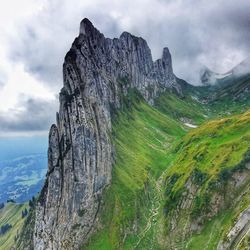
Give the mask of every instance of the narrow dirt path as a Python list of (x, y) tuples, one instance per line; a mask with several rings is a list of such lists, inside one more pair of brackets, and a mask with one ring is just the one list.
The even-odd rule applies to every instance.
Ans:
[(148, 231), (150, 230), (155, 217), (158, 215), (161, 204), (161, 201), (163, 197), (161, 188), (163, 179), (163, 174), (162, 174), (155, 183), (156, 194), (155, 199), (152, 200), (151, 214), (150, 215), (147, 221), (147, 224), (139, 235), (138, 238), (139, 238), (134, 248), (135, 249), (137, 249), (141, 242), (145, 237)]

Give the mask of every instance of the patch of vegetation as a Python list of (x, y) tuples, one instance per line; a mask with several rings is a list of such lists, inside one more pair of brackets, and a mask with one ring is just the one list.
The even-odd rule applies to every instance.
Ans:
[(22, 218), (24, 218), (28, 215), (28, 211), (26, 207), (23, 211), (22, 209)]
[(180, 177), (181, 176), (175, 173), (167, 180), (165, 195), (170, 195), (173, 187), (177, 181)]
[(0, 203), (0, 209), (4, 208), (4, 203)]
[[(206, 180), (207, 178), (207, 174), (202, 172), (202, 171), (196, 168), (195, 168), (192, 173), (191, 176), (192, 179), (194, 184), (201, 186)], [(195, 158), (199, 161), (200, 161), (200, 158)]]
[(0, 237), (0, 248), (1, 250), (10, 249), (14, 244), (16, 239), (16, 235), (20, 232), (24, 224), (25, 219), (23, 218), (22, 217), (22, 211), (26, 209), (28, 207), (27, 204), (18, 204), (11, 202), (9, 202), (5, 204), (5, 205), (0, 211), (0, 226), (1, 230)]
[(5, 224), (0, 227), (0, 235), (4, 235), (6, 232), (12, 228), (12, 225), (8, 223)]
[(19, 230), (16, 235), (15, 238), (15, 249), (20, 250), (26, 249), (28, 250), (32, 250), (34, 249), (33, 244), (33, 236), (35, 221), (35, 207), (33, 206), (31, 207), (29, 207), (29, 211), (27, 216), (25, 217), (23, 226), (22, 230)]
[(193, 210), (192, 208), (191, 215), (192, 219), (198, 218), (197, 217), (202, 215), (202, 213), (208, 213), (210, 210), (210, 204), (211, 198), (210, 194), (206, 192), (207, 193), (205, 193), (201, 195), (198, 194), (195, 198), (194, 201)]
[(164, 92), (160, 97), (155, 100), (155, 106), (163, 113), (171, 117), (176, 120), (185, 119), (192, 121), (192, 123), (196, 124), (200, 124), (202, 123), (211, 115), (208, 109), (204, 108), (206, 107), (196, 99), (190, 95), (184, 96), (186, 97), (179, 96), (173, 93), (168, 92)]

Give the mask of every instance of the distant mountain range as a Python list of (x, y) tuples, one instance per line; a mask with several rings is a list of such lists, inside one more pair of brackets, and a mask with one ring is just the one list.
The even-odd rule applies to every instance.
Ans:
[(234, 68), (227, 72), (222, 74), (214, 72), (208, 68), (206, 67), (203, 68), (200, 73), (200, 77), (202, 84), (206, 86), (210, 85), (214, 85), (219, 84), (225, 81), (232, 80), (232, 79), (242, 77), (248, 74), (250, 74), (250, 59), (249, 57), (247, 58), (239, 64), (234, 67)]

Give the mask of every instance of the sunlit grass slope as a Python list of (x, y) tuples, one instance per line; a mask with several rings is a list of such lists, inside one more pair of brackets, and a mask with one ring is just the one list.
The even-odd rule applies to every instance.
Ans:
[(22, 210), (23, 212), (25, 208), (28, 208), (28, 206), (25, 202), (25, 204), (17, 204), (11, 202), (7, 203), (6, 203), (4, 208), (0, 209), (0, 227), (4, 225), (8, 224), (12, 226), (7, 232), (2, 235), (0, 235), (0, 249), (3, 250), (7, 250), (11, 249), (11, 248), (15, 242), (15, 238), (18, 233), (20, 233), (20, 232), (25, 220), (22, 216)]
[[(189, 224), (191, 225), (197, 218), (201, 218), (200, 223), (205, 226), (199, 234), (193, 236), (190, 240), (184, 241), (181, 249), (216, 249), (219, 241), (223, 239), (230, 228), (236, 220), (240, 213), (250, 205), (250, 194), (249, 189), (250, 187), (249, 170), (246, 165), (250, 163), (250, 110), (242, 114), (207, 122), (200, 127), (189, 132), (174, 149), (172, 153), (176, 157), (171, 166), (166, 173), (165, 196), (165, 201), (164, 210), (166, 217), (166, 224), (168, 224), (169, 218), (177, 211), (179, 218), (178, 227), (183, 228)], [(190, 190), (196, 190), (192, 202), (192, 206), (186, 211), (180, 207), (180, 202), (182, 202), (190, 196), (187, 192), (187, 187), (191, 185), (195, 186)], [(214, 201), (214, 197), (220, 200), (219, 204), (211, 206)], [(180, 239), (174, 232), (172, 238), (176, 237), (176, 242)], [(234, 174), (238, 174), (235, 179), (231, 178)], [(210, 209), (218, 210), (218, 214)], [(234, 182), (238, 177), (238, 183)]]
[(206, 123), (202, 126), (189, 132), (178, 145), (174, 150), (180, 157), (173, 163), (173, 167), (171, 171), (180, 174), (186, 174), (181, 178), (184, 178), (190, 175), (190, 171), (193, 171), (194, 167), (213, 176), (217, 175), (220, 171), (227, 168), (231, 168), (240, 163), (245, 153), (248, 151), (250, 139), (250, 111), (243, 114), (234, 116), (227, 118), (211, 121)]
[[(103, 211), (103, 224), (105, 228), (92, 238), (89, 244), (89, 249), (115, 249), (119, 248), (130, 249), (139, 239), (138, 234), (144, 227), (147, 222), (152, 203), (156, 201), (159, 190), (156, 190), (155, 185), (156, 180), (169, 164), (172, 160), (172, 156), (166, 153), (174, 142), (184, 136), (185, 132), (180, 123), (169, 115), (166, 115), (146, 103), (132, 91), (125, 102), (126, 104), (121, 111), (114, 116), (112, 136), (115, 147), (116, 155), (116, 161), (113, 168), (113, 173), (112, 184), (104, 199), (105, 203)], [(137, 228), (132, 228), (132, 225), (136, 220)]]

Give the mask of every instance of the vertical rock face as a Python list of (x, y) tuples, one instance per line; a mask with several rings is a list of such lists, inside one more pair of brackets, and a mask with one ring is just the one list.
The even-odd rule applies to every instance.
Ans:
[(111, 107), (119, 110), (121, 93), (126, 95), (128, 88), (136, 88), (142, 95), (148, 103), (153, 104), (154, 98), (166, 89), (172, 89), (180, 93), (180, 87), (177, 83), (172, 69), (171, 56), (167, 48), (163, 50), (162, 58), (153, 62), (150, 50), (145, 40), (125, 32), (118, 38), (111, 39), (107, 38), (96, 29), (88, 19), (84, 19), (81, 23), (79, 36), (74, 41), (70, 50), (66, 55), (63, 67), (64, 85), (60, 94), (60, 109), (57, 115), (57, 124), (52, 126), (49, 134), (48, 167), (46, 182), (40, 196), (36, 210), (36, 219), (34, 237), (34, 245), (36, 250), (43, 249), (77, 249), (82, 243), (86, 242), (90, 234), (94, 231), (102, 193), (104, 189), (111, 183), (111, 172), (114, 155), (109, 133), (111, 129)]

